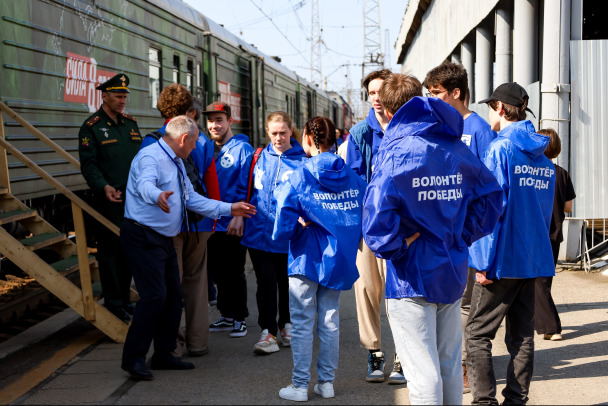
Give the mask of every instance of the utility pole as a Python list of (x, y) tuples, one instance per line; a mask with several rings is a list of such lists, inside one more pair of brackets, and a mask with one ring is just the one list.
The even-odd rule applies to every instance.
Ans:
[[(362, 78), (372, 71), (384, 68), (384, 56), (381, 45), (381, 32), (380, 17), (379, 0), (364, 0), (364, 55), (362, 67)], [(363, 90), (361, 100), (366, 101), (366, 95)]]
[(385, 41), (384, 48), (385, 48), (384, 55), (384, 59), (385, 67), (386, 65), (389, 69), (392, 65), (391, 58), (391, 51), (390, 40), (389, 35), (390, 37), (390, 31), (389, 29), (385, 29)]
[(323, 42), (321, 37), (322, 33), (322, 29), (319, 16), (319, 5), (318, 0), (312, 0), (311, 5), (312, 9), (311, 18), (311, 64), (310, 69), (311, 75), (310, 79), (311, 83), (321, 86), (323, 84), (322, 69), (322, 54), (321, 47)]

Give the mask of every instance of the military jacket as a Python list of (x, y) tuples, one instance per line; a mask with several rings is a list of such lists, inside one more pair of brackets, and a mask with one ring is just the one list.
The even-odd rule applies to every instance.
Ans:
[(116, 122), (111, 119), (101, 107), (97, 112), (87, 119), (81, 127), (79, 133), (79, 154), (82, 174), (93, 191), (101, 192), (106, 184), (122, 190), (126, 188), (131, 162), (139, 150), (142, 140), (141, 134), (135, 119), (125, 114), (119, 114)]

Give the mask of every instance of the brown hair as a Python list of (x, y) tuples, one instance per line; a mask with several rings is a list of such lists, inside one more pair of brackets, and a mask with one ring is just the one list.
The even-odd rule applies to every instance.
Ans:
[(542, 135), (548, 136), (550, 139), (549, 143), (544, 153), (549, 159), (553, 159), (557, 157), (561, 152), (561, 141), (556, 131), (552, 128), (548, 128), (546, 129), (542, 129), (536, 132)]
[(163, 89), (159, 96), (157, 103), (157, 107), (163, 117), (167, 119), (186, 114), (193, 104), (193, 97), (186, 87), (181, 84), (171, 84)]
[(275, 111), (268, 116), (265, 122), (265, 129), (267, 133), (268, 131), (270, 122), (283, 122), (287, 123), (291, 131), (293, 132), (294, 130), (292, 123), (292, 119), (288, 113), (281, 111)]
[(393, 115), (397, 112), (397, 110), (415, 96), (422, 96), (422, 86), (419, 80), (412, 75), (404, 74), (392, 74), (389, 78), (384, 81), (379, 92), (380, 101), (385, 110), (386, 111)]
[(390, 70), (386, 69), (382, 69), (382, 70), (370, 72), (363, 80), (362, 82), (362, 86), (365, 90), (366, 92), (368, 91), (368, 87), (370, 82), (376, 79), (380, 79), (385, 80), (389, 78), (393, 73)]
[(310, 119), (305, 125), (304, 130), (305, 134), (313, 137), (314, 143), (318, 151), (320, 151), (320, 145), (323, 145), (327, 149), (331, 148), (336, 142), (336, 129), (332, 121), (326, 117), (317, 116)]
[[(529, 96), (525, 96), (521, 99), (522, 105), (518, 107), (502, 102), (503, 106), (504, 114), (504, 118), (509, 121), (513, 122), (525, 120), (527, 116), (526, 111), (528, 104)], [(491, 100), (487, 103), (493, 110), (497, 111), (499, 101), (495, 100)]]
[(428, 89), (434, 86), (442, 85), (448, 92), (452, 92), (454, 89), (458, 88), (460, 92), (459, 100), (464, 101), (465, 99), (468, 87), (468, 77), (467, 72), (463, 65), (450, 62), (445, 62), (440, 65), (432, 69), (428, 72), (423, 84)]
[(198, 122), (200, 118), (202, 110), (202, 104), (200, 100), (194, 96), (192, 105), (187, 111), (189, 114), (191, 111), (195, 111), (195, 117), (193, 118), (195, 122)]

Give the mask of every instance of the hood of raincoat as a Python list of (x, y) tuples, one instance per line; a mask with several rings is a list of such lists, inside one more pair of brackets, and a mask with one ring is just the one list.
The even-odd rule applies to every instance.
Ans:
[[(462, 296), (467, 279), (468, 245), (492, 231), (499, 217), (503, 194), (492, 174), (461, 140), (463, 118), (455, 109), (439, 99), (416, 97), (400, 108), (390, 122), (381, 145), (373, 175), (365, 196), (363, 214), (363, 230), (365, 241), (376, 256), (387, 259), (386, 298), (424, 297), (432, 303), (452, 303)], [(417, 232), (421, 234), (408, 248), (405, 239)]]
[(473, 244), (470, 249), (470, 266), (478, 270), (487, 272), (486, 277), (491, 279), (504, 277), (519, 278), (550, 277), (554, 275), (554, 267), (549, 234), (549, 230), (553, 207), (555, 180), (555, 169), (553, 164), (543, 153), (549, 142), (549, 137), (535, 133), (533, 124), (527, 120), (513, 123), (504, 128), (490, 145), (483, 161), (496, 178), (504, 193), (500, 220), (492, 233)]
[(279, 155), (270, 144), (263, 150), (255, 166), (252, 179), (253, 191), (250, 203), (256, 206), (258, 213), (245, 221), (244, 235), (241, 240), (242, 244), (248, 247), (268, 252), (281, 253), (287, 254), (288, 250), (288, 240), (272, 240), (272, 234), (274, 226), (276, 210), (276, 200), (274, 194), (274, 190), (287, 180), (294, 170), (300, 166), (306, 158), (303, 147), (292, 137), (291, 142), (292, 148)]
[[(348, 291), (359, 275), (355, 264), (361, 233), (361, 207), (366, 184), (339, 156), (326, 152), (309, 159), (290, 176), (288, 180), (276, 189), (277, 210), (273, 233), (273, 240), (289, 240), (288, 275), (302, 275), (314, 282), (329, 288)], [(305, 228), (297, 221), (301, 218), (310, 224)]]

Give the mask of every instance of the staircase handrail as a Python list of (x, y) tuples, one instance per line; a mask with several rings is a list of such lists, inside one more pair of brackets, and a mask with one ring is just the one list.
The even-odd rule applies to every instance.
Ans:
[(44, 180), (51, 185), (75, 204), (117, 235), (120, 235), (120, 231), (118, 227), (85, 202), (79, 197), (41, 168), (16, 148), (4, 139), (0, 137), (0, 147), (2, 147), (8, 151), (19, 160), (27, 166)]
[(70, 154), (32, 125), (4, 103), (0, 100), (0, 109), (16, 121), (31, 133), (42, 141), (48, 146), (60, 155), (76, 168), (80, 170), (80, 162)]

